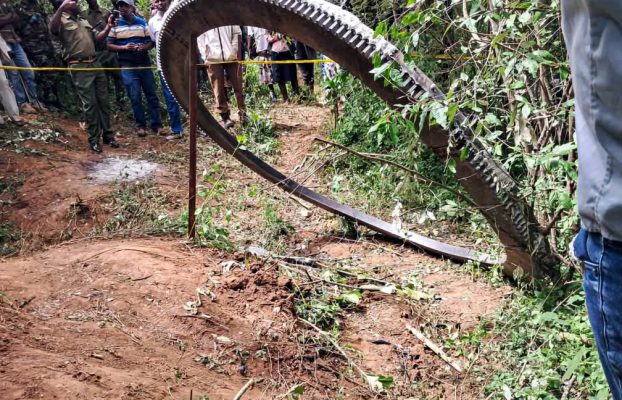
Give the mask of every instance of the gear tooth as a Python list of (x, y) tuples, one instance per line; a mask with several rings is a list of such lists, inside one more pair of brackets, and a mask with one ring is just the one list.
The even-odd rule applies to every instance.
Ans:
[(360, 37), (359, 35), (355, 33), (352, 37), (348, 42), (350, 45), (353, 45), (356, 40)]
[(370, 58), (372, 54), (373, 54), (375, 50), (375, 46), (373, 44), (369, 43), (365, 49), (363, 50), (362, 54), (368, 58)]

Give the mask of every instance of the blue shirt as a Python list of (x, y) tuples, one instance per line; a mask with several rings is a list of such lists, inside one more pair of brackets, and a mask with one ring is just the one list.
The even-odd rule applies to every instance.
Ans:
[[(129, 22), (124, 18), (120, 17), (117, 25), (112, 28), (107, 38), (107, 42), (117, 45), (122, 46), (133, 44), (143, 45), (151, 42), (148, 26), (144, 19), (135, 15), (133, 21)], [(147, 66), (152, 64), (147, 50), (138, 52), (132, 51), (122, 51), (118, 53), (120, 66)]]

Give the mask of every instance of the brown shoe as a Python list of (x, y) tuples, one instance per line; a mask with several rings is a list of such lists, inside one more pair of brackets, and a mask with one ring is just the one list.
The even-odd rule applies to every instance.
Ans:
[(179, 132), (181, 133), (174, 133), (170, 135), (166, 136), (166, 140), (171, 141), (183, 139), (184, 135), (183, 136), (183, 132)]
[(18, 126), (23, 126), (25, 125), (25, 121), (19, 116), (15, 115), (17, 116), (9, 116), (9, 120), (14, 124)]
[(152, 131), (154, 131), (154, 134), (161, 136), (167, 136), (171, 134), (171, 133), (170, 129), (166, 128), (158, 128)]
[(20, 108), (20, 112), (23, 114), (37, 114), (37, 110), (30, 104), (28, 103), (24, 103)]
[(32, 104), (33, 108), (40, 112), (44, 112), (42, 113), (48, 112), (48, 109), (39, 101), (36, 102)]

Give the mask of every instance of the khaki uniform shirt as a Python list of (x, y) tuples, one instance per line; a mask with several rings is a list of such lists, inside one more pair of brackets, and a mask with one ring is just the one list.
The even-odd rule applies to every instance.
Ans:
[(96, 10), (92, 10), (89, 8), (88, 10), (82, 13), (83, 18), (85, 18), (94, 29), (100, 31), (104, 30), (105, 26), (107, 25), (108, 19), (111, 13), (107, 10), (102, 10), (100, 7)]
[(64, 59), (68, 61), (91, 59), (95, 57), (96, 53), (95, 44), (94, 30), (87, 20), (79, 16), (75, 16), (64, 11), (61, 16), (61, 27), (58, 36), (64, 51)]

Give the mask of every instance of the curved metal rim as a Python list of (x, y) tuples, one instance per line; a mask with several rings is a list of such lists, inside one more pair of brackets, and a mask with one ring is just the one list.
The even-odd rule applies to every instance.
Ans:
[[(158, 64), (161, 68), (167, 84), (183, 108), (188, 109), (188, 81), (185, 73), (180, 74), (179, 55), (188, 53), (188, 41), (191, 34), (199, 34), (219, 26), (238, 24), (262, 27), (287, 33), (302, 40), (326, 54), (355, 75), (387, 102), (394, 104), (399, 100), (411, 101), (418, 96), (415, 89), (426, 91), (435, 97), (442, 96), (434, 84), (422, 73), (400, 63), (401, 55), (396, 48), (382, 38), (373, 36), (373, 32), (351, 14), (329, 3), (319, 0), (243, 0), (232, 2), (221, 0), (184, 0), (171, 8), (166, 17), (158, 47)], [(290, 179), (250, 152), (239, 148), (237, 141), (218, 123), (203, 105), (199, 104), (198, 124), (224, 150), (265, 179), (297, 197), (338, 215), (354, 219), (363, 225), (388, 237), (406, 242), (429, 252), (457, 261), (475, 261), (488, 265), (505, 263), (505, 258), (498, 259), (486, 254), (448, 244), (411, 232), (398, 231), (392, 224), (356, 210), (317, 193)], [(378, 53), (383, 60), (394, 60), (403, 66), (405, 80), (402, 88), (384, 88), (382, 82), (373, 80), (369, 72), (371, 68), (371, 57)], [(510, 204), (501, 207), (510, 207), (514, 199), (499, 185), (506, 177), (492, 170), (491, 177), (481, 178), (488, 183), (487, 190), (492, 189)], [(506, 244), (506, 251), (525, 254), (524, 246), (518, 240)], [(515, 221), (514, 227), (523, 221), (513, 209), (505, 219)], [(483, 159), (481, 152), (469, 156), (475, 161)], [(325, 32), (322, 42), (312, 35), (320, 32)], [(491, 169), (490, 161), (484, 156), (484, 169)], [(514, 231), (504, 236), (517, 236)], [(356, 29), (344, 29), (345, 24), (350, 28), (355, 25)], [(246, 8), (256, 8), (250, 14)], [(211, 10), (205, 14), (198, 10)], [(525, 271), (531, 274), (538, 271)]]

